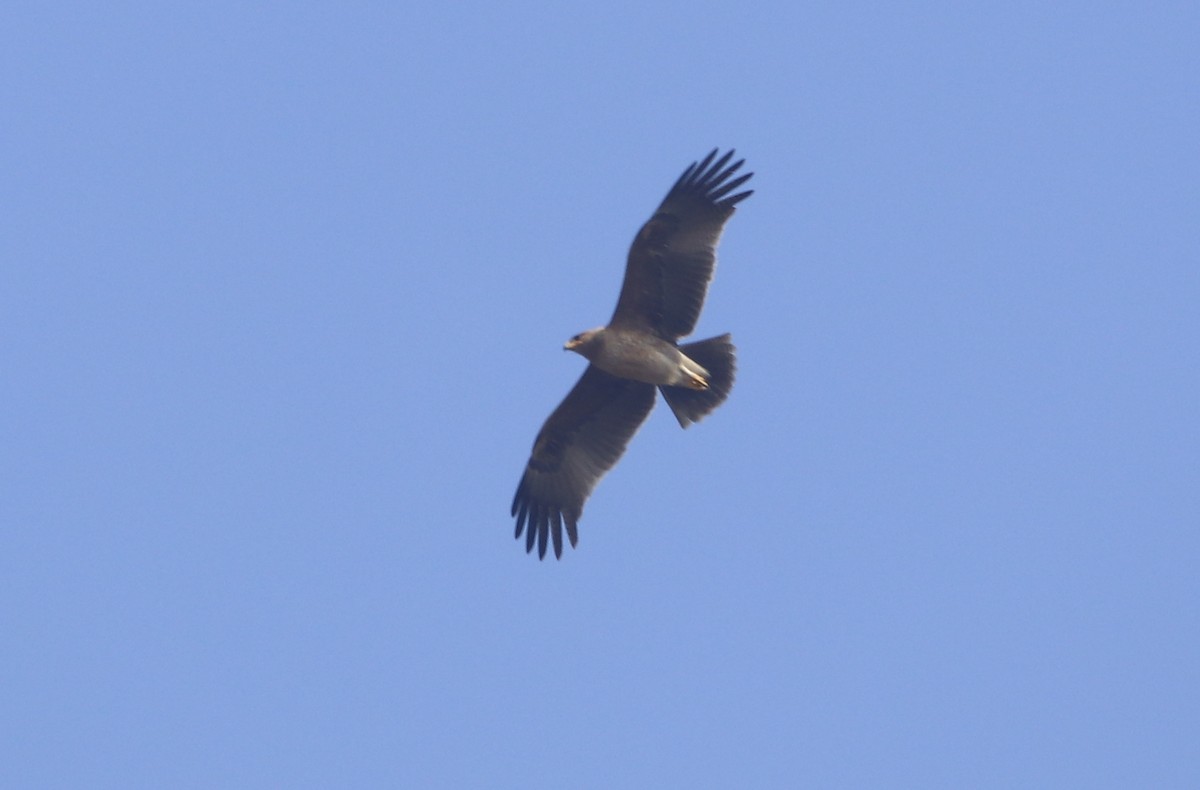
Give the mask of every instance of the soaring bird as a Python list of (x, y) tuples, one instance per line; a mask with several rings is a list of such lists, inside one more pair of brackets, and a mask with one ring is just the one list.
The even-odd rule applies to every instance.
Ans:
[(515, 538), (525, 532), (527, 553), (537, 544), (540, 559), (552, 541), (555, 557), (561, 557), (564, 524), (571, 545), (576, 547), (582, 507), (600, 478), (614, 466), (653, 407), (657, 386), (682, 428), (703, 418), (728, 398), (735, 376), (735, 350), (729, 334), (681, 345), (677, 342), (694, 331), (713, 274), (719, 237), (738, 203), (753, 194), (751, 190), (733, 193), (754, 174), (733, 177), (745, 161), (731, 162), (733, 149), (718, 158), (716, 149), (684, 171), (631, 244), (619, 299), (608, 325), (576, 334), (563, 346), (590, 361), (583, 375), (541, 427), (511, 505), (511, 515), (516, 517)]

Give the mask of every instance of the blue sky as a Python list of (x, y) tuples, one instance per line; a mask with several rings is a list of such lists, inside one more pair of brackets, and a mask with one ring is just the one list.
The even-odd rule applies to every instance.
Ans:
[[(0, 591), (0, 779), (9, 787), (1197, 787), (1200, 456), (1200, 11), (1186, 3), (810, 4), (218, 4), (8, 4), (1, 13), (0, 246)], [(540, 564), (513, 539), (508, 507), (536, 430), (584, 368), (561, 342), (610, 316), (630, 239), (684, 167), (716, 146), (738, 148), (757, 190), (730, 221), (698, 337), (733, 332), (740, 378), (727, 404), (684, 433), (661, 403), (585, 509), (578, 549)]]

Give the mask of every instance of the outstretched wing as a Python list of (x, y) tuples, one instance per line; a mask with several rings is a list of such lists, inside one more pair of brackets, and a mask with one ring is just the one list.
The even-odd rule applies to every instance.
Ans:
[(577, 525), (585, 501), (601, 477), (614, 466), (654, 405), (655, 390), (652, 385), (616, 377), (590, 364), (574, 387), (546, 421), (534, 442), (532, 453), (513, 500), (511, 514), (516, 517), (516, 538), (526, 529), (526, 550), (531, 552), (536, 538), (540, 559), (545, 556), (548, 539), (552, 539), (555, 556), (561, 557), (563, 524), (572, 546), (577, 544)]
[(741, 160), (727, 166), (734, 153), (730, 151), (714, 162), (717, 152), (716, 148), (702, 161), (691, 165), (679, 178), (653, 216), (639, 231), (630, 249), (623, 286), (610, 326), (650, 331), (672, 342), (691, 333), (697, 322), (715, 266), (717, 246), (724, 224), (733, 213), (735, 205), (753, 193), (749, 190), (729, 195), (754, 174), (748, 173), (729, 180), (745, 161)]

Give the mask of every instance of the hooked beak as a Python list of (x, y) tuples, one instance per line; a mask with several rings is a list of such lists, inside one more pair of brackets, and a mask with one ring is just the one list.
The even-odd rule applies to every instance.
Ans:
[(563, 349), (567, 351), (574, 350), (580, 343), (578, 340), (573, 338), (574, 339), (569, 340), (564, 344)]

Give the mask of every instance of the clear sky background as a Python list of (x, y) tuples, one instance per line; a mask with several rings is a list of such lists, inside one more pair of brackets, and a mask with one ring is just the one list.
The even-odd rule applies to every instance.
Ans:
[[(0, 486), (0, 784), (7, 787), (1200, 787), (1200, 12), (1193, 3), (841, 3), (7, 4), (0, 13)], [(585, 367), (561, 342), (610, 317), (630, 240), (683, 168), (715, 146), (738, 148), (757, 190), (728, 223), (698, 338), (731, 331), (740, 349), (738, 386), (721, 410), (684, 433), (661, 403), (585, 509), (578, 548), (541, 563), (514, 540), (508, 508), (536, 430)]]

